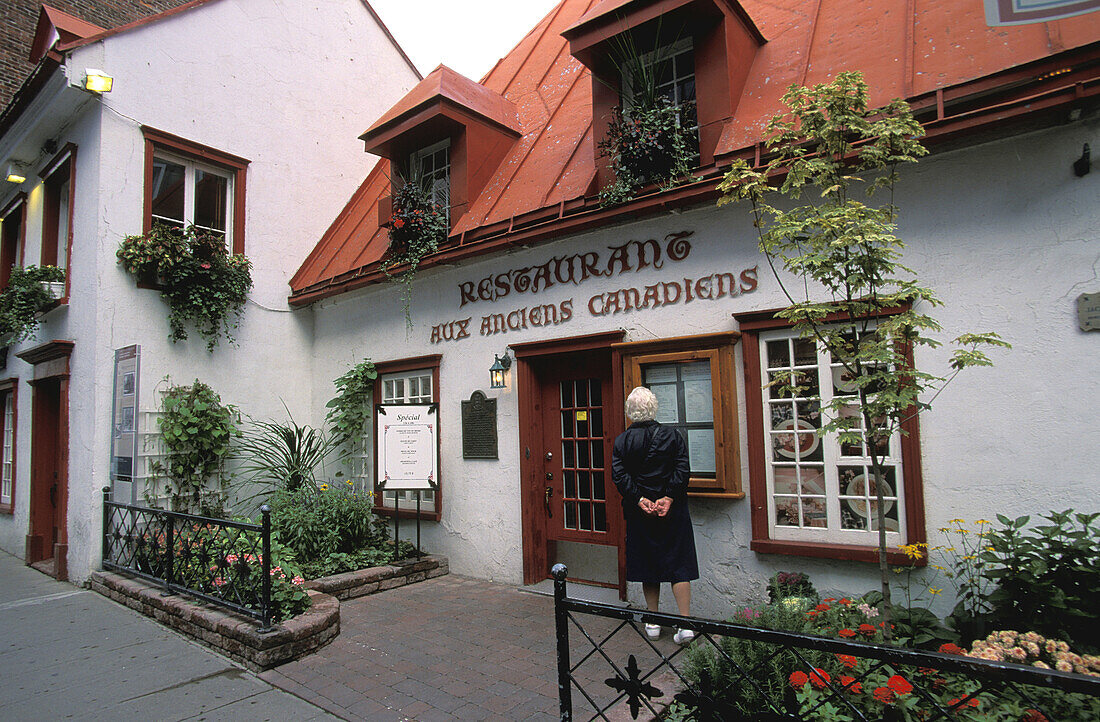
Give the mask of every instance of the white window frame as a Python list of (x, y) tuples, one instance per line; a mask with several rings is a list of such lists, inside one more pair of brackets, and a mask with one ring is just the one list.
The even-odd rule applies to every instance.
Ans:
[[(838, 467), (866, 466), (865, 473), (870, 474), (870, 458), (867, 454), (842, 456), (837, 433), (829, 433), (818, 437), (822, 455), (821, 461), (802, 462), (800, 450), (794, 450), (795, 459), (777, 459), (775, 438), (785, 433), (771, 428), (772, 405), (787, 403), (793, 399), (778, 397), (770, 386), (762, 390), (761, 412), (765, 443), (764, 451), (769, 539), (785, 541), (831, 543), (849, 545), (877, 545), (878, 533), (873, 521), (863, 530), (842, 528), (842, 495)], [(800, 513), (799, 526), (776, 524), (777, 504), (775, 488), (775, 472), (778, 464), (786, 468), (814, 468), (820, 464), (823, 472), (827, 526), (823, 528), (805, 526), (805, 520)], [(887, 452), (882, 464), (893, 469), (897, 529), (887, 529), (887, 546), (897, 546), (907, 540), (905, 483), (900, 432), (895, 430), (890, 438)], [(833, 373), (841, 366), (833, 362), (827, 349), (816, 342), (816, 370), (823, 424), (826, 408), (834, 397)], [(799, 339), (798, 333), (791, 329), (786, 328), (759, 332), (759, 353), (760, 377), (765, 384), (771, 378), (768, 371), (782, 370), (768, 367), (768, 342), (784, 339)], [(792, 346), (789, 369), (797, 369)], [(865, 502), (864, 509), (871, 513), (870, 503)], [(868, 497), (873, 500), (873, 488)]]
[(14, 479), (14, 424), (15, 420), (14, 405), (14, 389), (8, 389), (0, 393), (4, 393), (3, 414), (3, 430), (0, 453), (0, 505), (9, 507), (13, 505)]
[[(448, 227), (450, 223), (450, 172), (451, 168), (450, 151), (450, 138), (444, 140), (413, 152), (410, 157), (410, 161), (415, 171), (413, 175), (423, 182), (430, 178), (432, 199), (443, 211)], [(441, 166), (434, 166), (434, 156), (441, 151), (444, 151), (445, 163)], [(422, 164), (429, 157), (433, 157), (433, 168), (425, 176)]]
[[(380, 384), (382, 404), (434, 404), (434, 371), (431, 367), (397, 372), (381, 374), (375, 383)], [(382, 491), (383, 508), (415, 511), (417, 507), (416, 491)], [(437, 513), (437, 498), (436, 490), (421, 490), (420, 495), (420, 509), (422, 513)], [(364, 439), (364, 449), (373, 449), (372, 439)], [(410, 393), (410, 383), (415, 379), (418, 393)], [(426, 379), (427, 385), (426, 392), (423, 385)]]
[[(151, 194), (158, 185), (158, 171), (154, 161), (161, 160), (184, 166), (184, 227), (193, 225), (197, 228), (215, 233), (223, 233), (227, 250), (231, 253), (234, 246), (234, 188), (235, 172), (213, 165), (194, 160), (187, 157), (162, 150), (158, 148), (153, 153), (154, 164)], [(226, 212), (225, 231), (216, 229), (195, 225), (195, 203), (197, 176), (198, 171), (218, 176), (227, 180), (225, 203)], [(174, 226), (181, 219), (171, 219), (156, 215), (150, 208), (150, 215), (152, 223), (160, 221)]]

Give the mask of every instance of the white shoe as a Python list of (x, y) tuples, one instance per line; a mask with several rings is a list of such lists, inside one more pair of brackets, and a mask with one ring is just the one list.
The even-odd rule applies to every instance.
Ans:
[(659, 625), (651, 624), (645, 624), (645, 631), (647, 636), (651, 639), (658, 639), (661, 633), (661, 628)]
[(680, 629), (674, 634), (673, 639), (676, 643), (682, 645), (690, 643), (695, 638), (695, 634), (692, 630), (684, 629)]

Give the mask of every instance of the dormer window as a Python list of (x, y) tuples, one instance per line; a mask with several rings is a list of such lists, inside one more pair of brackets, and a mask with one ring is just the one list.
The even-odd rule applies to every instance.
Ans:
[(636, 99), (652, 91), (654, 99), (664, 97), (674, 106), (681, 109), (679, 124), (694, 129), (695, 145), (693, 150), (698, 161), (698, 116), (696, 104), (695, 54), (692, 38), (687, 37), (665, 45), (641, 56), (634, 63), (628, 62), (623, 69), (622, 88), (622, 105), (627, 116)]
[(450, 226), (450, 143), (449, 139), (426, 147), (413, 153), (411, 159), (411, 164), (414, 171), (414, 178), (426, 189), (430, 190), (432, 202), (442, 210)]

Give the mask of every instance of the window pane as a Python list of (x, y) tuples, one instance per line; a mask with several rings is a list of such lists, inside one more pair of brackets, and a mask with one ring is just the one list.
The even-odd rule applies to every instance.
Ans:
[(183, 165), (159, 158), (153, 159), (152, 215), (157, 219), (181, 226), (185, 223), (185, 169)]
[(211, 230), (220, 231), (223, 235), (227, 229), (227, 208), (229, 181), (226, 177), (205, 171), (201, 169), (196, 169), (195, 178), (194, 225)]

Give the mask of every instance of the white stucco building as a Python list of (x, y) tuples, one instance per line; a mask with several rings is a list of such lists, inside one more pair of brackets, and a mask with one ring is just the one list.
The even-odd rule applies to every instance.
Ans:
[[(0, 118), (0, 161), (21, 171), (25, 181), (3, 183), (0, 192), (5, 264), (59, 264), (68, 270), (63, 303), (46, 314), (35, 338), (9, 349), (0, 387), (6, 409), (0, 523), (0, 547), (78, 582), (99, 565), (102, 487), (111, 484), (112, 426), (136, 426), (139, 445), (151, 441), (159, 387), (202, 379), (243, 412), (262, 418), (283, 418), (283, 404), (301, 419), (309, 416), (312, 318), (287, 306), (286, 281), (371, 165), (355, 138), (365, 117), (376, 116), (419, 81), (418, 73), (365, 1), (199, 0), (120, 28), (102, 29), (51, 8), (43, 8), (32, 58), (38, 64)], [(233, 346), (223, 340), (211, 354), (197, 335), (176, 344), (168, 339), (167, 308), (155, 289), (139, 288), (114, 257), (122, 237), (148, 229), (153, 213), (187, 223), (204, 221), (225, 233), (230, 248), (251, 258), (254, 285)], [(113, 417), (115, 350), (139, 346), (140, 364), (129, 420)], [(95, 70), (114, 79), (109, 93), (83, 90), (84, 77)], [(116, 485), (116, 497), (142, 496), (128, 484)]]
[[(565, 0), (478, 84), (440, 67), (365, 132), (366, 148), (397, 165), (417, 163), (448, 191), (451, 231), (446, 245), (423, 262), (413, 284), (413, 330), (407, 332), (398, 294), (378, 268), (388, 251), (391, 189), (386, 161), (372, 172), (292, 280), (291, 304), (314, 309), (313, 377), (332, 378), (366, 355), (382, 374), (375, 402), (438, 403), (439, 487), (422, 495), (421, 522), (425, 548), (448, 556), (454, 572), (516, 584), (537, 584), (562, 559), (576, 579), (623, 590), (621, 509), (610, 479), (610, 442), (625, 425), (621, 401), (632, 386), (646, 382), (667, 402), (661, 419), (677, 425), (689, 441), (693, 472), (691, 507), (701, 570), (694, 606), (703, 615), (727, 616), (731, 603), (761, 598), (765, 579), (778, 570), (806, 570), (821, 590), (866, 591), (878, 580), (865, 455), (809, 434), (801, 451), (785, 445), (792, 424), (815, 427), (813, 408), (769, 399), (760, 382), (768, 368), (817, 367), (823, 395), (837, 394), (826, 358), (797, 342), (773, 313), (787, 303), (765, 260), (746, 206), (715, 207), (715, 186), (732, 158), (759, 162), (764, 125), (788, 85), (825, 83), (841, 70), (863, 71), (877, 106), (898, 95), (911, 101), (933, 154), (904, 171), (896, 195), (907, 263), (946, 303), (934, 312), (946, 341), (968, 331), (996, 331), (1015, 348), (992, 354), (996, 366), (960, 375), (889, 449), (888, 543), (936, 542), (947, 521), (1096, 507), (1098, 446), (1090, 426), (1100, 387), (1094, 355), (1100, 336), (1078, 325), (1078, 296), (1099, 291), (1100, 220), (1098, 174), (1075, 175), (1073, 162), (1100, 139), (1095, 70), (1087, 69), (1100, 38), (1100, 13), (1016, 27), (989, 27), (979, 5), (950, 13), (938, 6), (886, 13), (886, 3), (824, 5), (813, 17), (799, 2), (590, 3)], [(668, 190), (653, 188), (625, 206), (600, 208), (595, 194), (611, 177), (596, 148), (618, 99), (612, 54), (616, 35), (631, 29), (652, 42), (657, 16), (681, 33), (666, 51), (677, 59), (667, 92), (695, 94), (701, 158), (694, 182)], [(463, 432), (476, 426), (466, 410), (479, 392), (496, 404), (497, 457), (473, 459)], [(916, 366), (933, 374), (949, 372), (947, 348), (917, 353)], [(489, 388), (489, 366), (506, 353), (514, 360), (505, 389)], [(414, 493), (377, 498), (412, 517)], [(329, 394), (317, 383), (312, 406), (321, 410)], [(867, 43), (869, 18), (877, 18), (876, 43)]]

